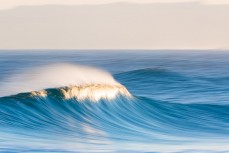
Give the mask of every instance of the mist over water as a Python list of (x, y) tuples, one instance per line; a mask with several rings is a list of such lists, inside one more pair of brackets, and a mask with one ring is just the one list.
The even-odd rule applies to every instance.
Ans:
[(137, 51), (133, 52), (119, 51), (114, 52), (108, 51), (56, 51), (22, 52), (17, 51), (13, 52), (0, 52), (0, 151), (7, 152), (127, 152), (229, 152), (229, 53), (225, 52), (187, 51), (180, 52), (172, 51)]

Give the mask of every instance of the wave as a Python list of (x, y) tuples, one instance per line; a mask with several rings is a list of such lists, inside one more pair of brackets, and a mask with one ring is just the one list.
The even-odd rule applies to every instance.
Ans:
[[(30, 142), (30, 146), (29, 150), (46, 147), (48, 153), (58, 147), (65, 152), (69, 151), (76, 152), (122, 152), (123, 148), (132, 152), (150, 152), (154, 151), (173, 152), (191, 151), (202, 152), (205, 150), (214, 152), (219, 151), (228, 151), (229, 135), (229, 104), (221, 105), (210, 103), (182, 103), (175, 98), (171, 98), (173, 94), (180, 96), (186, 95), (180, 100), (198, 99), (198, 97), (190, 97), (197, 94), (189, 89), (199, 89), (198, 82), (195, 84), (196, 79), (164, 69), (147, 69), (137, 70), (120, 73), (114, 75), (115, 79), (108, 72), (94, 68), (76, 65), (62, 64), (57, 64), (46, 67), (42, 67), (35, 70), (29, 70), (15, 77), (7, 79), (10, 83), (6, 83), (0, 90), (8, 90), (1, 95), (8, 95), (0, 98), (0, 134), (5, 138), (0, 138), (0, 142), (20, 149), (25, 147), (26, 142)], [(15, 88), (19, 84), (30, 88)], [(202, 86), (206, 85), (201, 82)], [(207, 93), (197, 92), (201, 94)]]
[[(68, 87), (62, 87), (56, 90), (59, 90), (63, 96), (64, 99), (71, 99), (76, 98), (77, 101), (83, 101), (88, 100), (96, 102), (100, 101), (101, 99), (105, 99), (109, 101), (114, 99), (118, 96), (123, 96), (127, 98), (131, 98), (132, 97), (131, 95), (125, 87), (121, 85), (112, 85), (96, 84), (93, 84), (89, 85), (74, 86)], [(48, 90), (43, 90), (39, 91), (34, 91), (29, 94), (32, 96), (48, 97)]]
[(63, 94), (66, 99), (75, 98), (79, 100), (84, 100), (88, 99), (94, 101), (98, 101), (103, 98), (109, 100), (114, 98), (119, 95), (130, 97), (131, 95), (126, 88), (116, 81), (112, 76), (112, 75), (105, 71), (95, 68), (86, 66), (67, 64), (56, 64), (32, 69), (7, 79), (0, 86), (1, 87), (0, 96), (4, 97), (5, 96), (13, 95), (21, 93), (29, 92), (33, 95), (42, 96), (44, 97), (47, 96), (47, 91), (43, 89), (52, 88), (60, 88), (61, 93)]
[[(118, 153), (120, 149), (124, 149), (143, 152), (157, 151), (172, 152), (194, 149), (200, 149), (196, 152), (202, 152), (199, 150), (207, 149), (214, 151), (228, 149), (229, 123), (229, 106), (225, 106), (201, 104), (177, 104), (164, 101), (160, 101), (144, 97), (136, 97), (133, 99), (129, 99), (122, 96), (109, 102), (105, 98), (95, 103), (91, 100), (82, 102), (76, 98), (64, 99), (60, 89), (48, 89), (45, 97), (38, 95), (42, 93), (26, 93), (8, 97), (0, 98), (0, 116), (1, 129), (0, 134), (7, 133), (11, 134), (7, 140), (13, 145), (20, 145), (15, 148), (22, 148), (24, 141), (34, 144), (30, 146), (32, 149), (43, 148), (35, 145), (38, 144), (48, 146), (50, 150), (56, 148), (56, 144), (60, 144), (59, 148), (67, 151), (80, 152), (109, 152), (109, 150), (116, 150)], [(18, 137), (23, 137), (22, 144), (18, 144)], [(208, 146), (214, 144), (211, 148)]]
[(140, 69), (128, 71), (116, 74), (114, 75), (116, 76), (122, 79), (122, 78), (126, 78), (126, 77), (136, 81), (142, 80), (149, 81), (153, 81), (153, 79), (162, 79), (167, 80), (171, 79), (188, 80), (191, 78), (183, 74), (166, 69), (160, 68), (146, 68), (144, 69)]

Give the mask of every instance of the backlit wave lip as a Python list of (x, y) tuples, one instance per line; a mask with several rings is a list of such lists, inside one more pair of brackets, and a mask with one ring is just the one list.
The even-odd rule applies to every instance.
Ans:
[[(58, 89), (64, 87), (69, 87), (73, 89), (69, 90), (65, 89), (67, 88), (63, 88), (64, 94), (68, 97), (66, 92), (70, 92), (70, 95), (74, 95), (74, 93), (80, 93), (80, 95), (85, 94), (91, 94), (96, 92), (104, 97), (111, 97), (111, 92), (116, 93), (119, 89), (123, 89), (124, 92), (124, 87), (118, 82), (117, 82), (109, 72), (96, 68), (87, 66), (71, 64), (63, 63), (57, 63), (55, 64), (49, 65), (31, 68), (13, 75), (0, 82), (0, 97), (15, 95), (22, 93), (29, 93), (33, 91), (40, 91), (46, 89)], [(46, 93), (39, 93), (44, 96)], [(81, 98), (86, 96), (76, 96)], [(106, 92), (105, 88), (110, 91)], [(102, 90), (105, 94), (101, 93)], [(72, 88), (77, 87), (79, 88)], [(79, 90), (79, 92), (76, 91)]]
[[(73, 86), (67, 87), (63, 87), (59, 88), (60, 91), (65, 99), (71, 99), (75, 98), (78, 101), (91, 100), (89, 101), (97, 102), (103, 99), (109, 100), (113, 100), (119, 95), (123, 96), (127, 98), (131, 98), (132, 97), (128, 90), (122, 85), (120, 84), (115, 85), (101, 84), (85, 84), (87, 85)], [(35, 91), (31, 92), (32, 97), (33, 96), (37, 96), (44, 97), (48, 96), (48, 92), (46, 90), (43, 90), (39, 91)]]

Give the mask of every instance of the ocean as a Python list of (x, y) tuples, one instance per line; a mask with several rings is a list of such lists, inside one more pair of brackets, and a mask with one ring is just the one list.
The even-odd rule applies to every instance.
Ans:
[(12, 51), (0, 51), (0, 152), (8, 152), (12, 153), (23, 152), (29, 153), (38, 152), (55, 152), (60, 153), (64, 152), (71, 153), (76, 152), (137, 153), (229, 153), (229, 52), (225, 51), (175, 50), (71, 50), (26, 50)]

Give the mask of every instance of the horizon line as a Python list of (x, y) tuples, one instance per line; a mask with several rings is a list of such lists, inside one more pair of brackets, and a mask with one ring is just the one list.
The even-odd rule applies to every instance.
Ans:
[(229, 51), (229, 49), (0, 49), (0, 52), (5, 51)]

